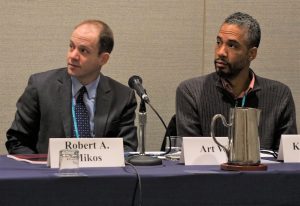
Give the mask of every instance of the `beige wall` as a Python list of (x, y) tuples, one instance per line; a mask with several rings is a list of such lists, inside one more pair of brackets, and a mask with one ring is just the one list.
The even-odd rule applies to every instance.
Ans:
[[(0, 5), (0, 49), (1, 65), (0, 69), (2, 86), (0, 90), (0, 134), (0, 154), (7, 153), (4, 145), (6, 131), (14, 117), (16, 101), (25, 88), (29, 75), (34, 73), (65, 66), (65, 58), (70, 34), (74, 25), (84, 19), (95, 18), (103, 20), (111, 26), (115, 34), (116, 44), (109, 64), (103, 68), (103, 73), (112, 77), (127, 85), (128, 78), (135, 74), (140, 75), (151, 99), (152, 104), (162, 116), (167, 123), (175, 110), (175, 90), (180, 81), (194, 76), (208, 73), (213, 71), (213, 52), (216, 34), (224, 18), (235, 11), (244, 11), (254, 16), (260, 22), (262, 30), (262, 40), (258, 56), (252, 67), (257, 74), (281, 81), (289, 85), (292, 90), (297, 107), (298, 121), (298, 129), (300, 120), (300, 88), (298, 84), (300, 78), (299, 63), (299, 25), (300, 1), (259, 0), (255, 1), (189, 0), (113, 0), (106, 1), (90, 0), (83, 1), (65, 0), (53, 0), (49, 1), (35, 0), (1, 0)], [(155, 150), (159, 149), (165, 130), (154, 113), (148, 106), (147, 143), (147, 150)]]

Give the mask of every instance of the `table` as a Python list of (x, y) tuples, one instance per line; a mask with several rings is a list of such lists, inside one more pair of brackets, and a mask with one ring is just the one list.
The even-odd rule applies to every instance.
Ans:
[[(218, 205), (300, 205), (300, 163), (280, 163), (268, 164), (268, 170), (255, 172), (237, 172), (221, 171), (218, 166), (185, 166), (175, 161), (163, 161), (163, 165), (155, 166), (141, 166), (137, 167), (142, 183), (142, 206), (169, 206)], [(101, 205), (108, 206), (112, 205), (117, 206), (137, 205), (138, 194), (135, 195), (137, 179), (134, 170), (129, 166), (122, 168), (81, 168), (79, 171), (87, 175), (80, 177), (59, 177), (55, 175), (58, 171), (57, 169), (51, 169), (44, 165), (31, 164), (10, 159), (5, 156), (0, 156), (0, 206), (32, 205), (36, 206), (40, 205), (65, 206), (96, 206)]]

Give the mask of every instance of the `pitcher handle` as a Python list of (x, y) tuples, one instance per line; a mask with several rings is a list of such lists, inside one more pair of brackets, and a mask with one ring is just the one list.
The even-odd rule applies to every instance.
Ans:
[(232, 123), (227, 124), (225, 117), (221, 114), (217, 114), (213, 116), (211, 123), (211, 136), (216, 144), (218, 145), (225, 150), (227, 156), (229, 159), (229, 153), (230, 153), (229, 149), (229, 145), (228, 143), (228, 148), (225, 147), (225, 146), (218, 142), (218, 141), (215, 136), (215, 123), (218, 118), (221, 118), (222, 122), (224, 126), (228, 127), (232, 126)]

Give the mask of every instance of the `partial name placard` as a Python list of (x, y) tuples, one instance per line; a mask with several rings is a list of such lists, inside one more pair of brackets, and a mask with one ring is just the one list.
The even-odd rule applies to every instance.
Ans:
[[(183, 137), (182, 148), (182, 155), (180, 161), (185, 163), (185, 165), (219, 165), (227, 162), (227, 157), (225, 152), (224, 149), (219, 146), (214, 142), (212, 137)], [(228, 138), (226, 137), (216, 137), (216, 138), (220, 143), (226, 147), (227, 147), (228, 143)]]
[(67, 149), (72, 150), (79, 150), (79, 167), (121, 167), (125, 166), (123, 142), (123, 138), (82, 138), (78, 139), (74, 138), (49, 138), (48, 159), (48, 165), (52, 168), (59, 168), (59, 151)]
[(283, 161), (288, 163), (291, 162), (300, 162), (300, 135), (282, 135), (281, 137), (278, 156), (277, 160), (283, 160)]

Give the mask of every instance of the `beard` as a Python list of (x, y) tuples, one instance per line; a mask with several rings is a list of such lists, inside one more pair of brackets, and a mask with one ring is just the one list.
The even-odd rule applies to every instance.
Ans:
[[(241, 61), (235, 63), (231, 63), (226, 60), (221, 58), (218, 58), (214, 60), (215, 67), (216, 73), (217, 73), (219, 77), (229, 80), (236, 78), (245, 67), (245, 63), (247, 62)], [(217, 61), (221, 61), (226, 64), (224, 65), (228, 68), (225, 68), (221, 69), (216, 66), (216, 63)]]

